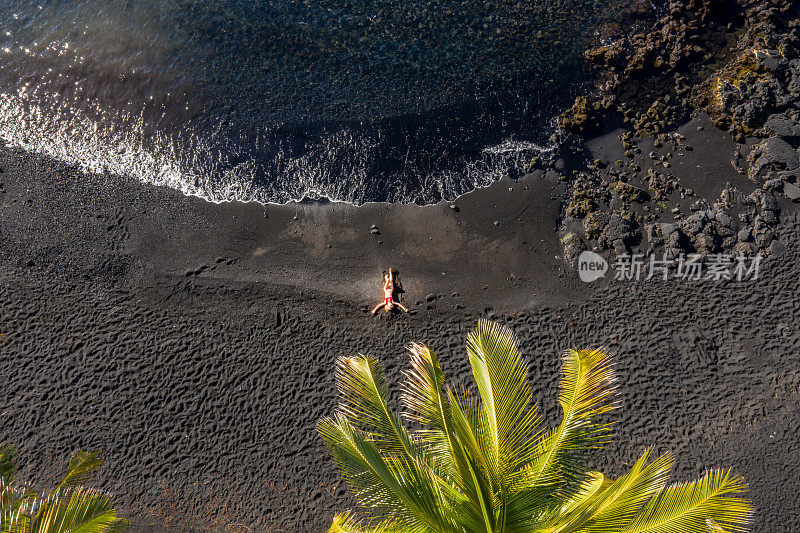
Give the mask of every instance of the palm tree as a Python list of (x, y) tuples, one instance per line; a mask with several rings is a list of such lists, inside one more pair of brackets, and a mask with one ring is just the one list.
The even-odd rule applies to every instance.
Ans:
[(654, 459), (647, 449), (625, 475), (615, 480), (589, 469), (588, 453), (609, 442), (612, 428), (603, 415), (614, 409), (614, 375), (609, 354), (601, 350), (572, 350), (565, 352), (559, 399), (564, 419), (553, 429), (542, 428), (542, 418), (531, 401), (531, 390), (527, 380), (528, 369), (519, 352), (515, 335), (505, 327), (482, 320), (467, 340), (467, 352), (480, 398), (464, 390), (443, 389), (444, 377), (434, 353), (421, 344), (411, 345), (411, 369), (405, 373), (401, 399), (404, 418), (416, 429), (408, 430), (389, 406), (386, 379), (377, 361), (364, 355), (337, 360), (337, 377), (340, 401), (338, 412), (318, 422), (318, 429), (366, 517), (360, 522), (350, 512), (336, 516), (328, 533), (512, 533), (523, 532), (556, 533), (677, 533), (746, 531), (752, 512), (750, 502), (739, 496), (747, 489), (743, 478), (726, 470), (713, 470), (695, 482), (666, 485), (674, 459), (668, 453)]
[(68, 466), (66, 475), (56, 487), (47, 493), (38, 494), (16, 480), (18, 452), (14, 445), (4, 444), (0, 446), (0, 533), (106, 533), (122, 531), (128, 526), (129, 521), (117, 517), (115, 507), (110, 499), (93, 489), (82, 486), (89, 478), (92, 472), (102, 465), (103, 461), (99, 452), (87, 453), (78, 452), (72, 458)]

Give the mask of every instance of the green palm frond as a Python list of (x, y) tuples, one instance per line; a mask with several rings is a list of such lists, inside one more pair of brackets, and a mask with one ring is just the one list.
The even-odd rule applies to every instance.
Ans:
[(724, 531), (730, 533), (747, 531), (752, 514), (752, 504), (747, 500), (738, 496), (748, 489), (742, 477), (727, 470), (713, 470), (698, 481), (673, 485), (662, 490), (647, 503), (635, 519), (623, 529), (623, 533), (671, 533), (677, 531)]
[(448, 396), (457, 444), (454, 457), (457, 462), (461, 478), (463, 482), (462, 489), (467, 496), (471, 504), (471, 509), (475, 510), (476, 524), (475, 528), (469, 531), (493, 531), (497, 520), (494, 495), (496, 491), (487, 469), (486, 462), (479, 443), (477, 425), (477, 404), (468, 394), (463, 393), (457, 397), (452, 391), (448, 389)]
[(13, 483), (16, 479), (18, 455), (18, 450), (14, 445), (8, 443), (0, 445), (0, 479), (7, 484)]
[(509, 328), (482, 319), (475, 331), (469, 333), (467, 341), (467, 351), (481, 399), (478, 430), (485, 461), (494, 482), (505, 489), (510, 484), (509, 475), (533, 459), (536, 451), (536, 439), (541, 418), (531, 404), (531, 392), (527, 377), (528, 369), (519, 353), (517, 340)]
[(582, 485), (578, 493), (568, 500), (566, 504), (556, 511), (542, 530), (547, 532), (560, 533), (582, 532), (587, 533), (599, 533), (619, 530), (621, 524), (628, 523), (641, 508), (643, 504), (665, 486), (673, 463), (672, 458), (668, 453), (648, 464), (651, 453), (648, 449), (623, 477), (615, 481), (609, 479), (599, 472), (590, 473), (588, 478)]
[(441, 511), (448, 506), (440, 484), (436, 482), (435, 475), (427, 465), (398, 456), (383, 457), (376, 446), (363, 435), (340, 413), (333, 418), (324, 418), (318, 425), (318, 429), (338, 464), (340, 471), (362, 507), (377, 514), (388, 512), (392, 516), (402, 520), (411, 532), (442, 531), (450, 520)]
[(405, 533), (406, 530), (393, 521), (385, 521), (378, 523), (369, 525), (365, 525), (357, 521), (349, 511), (335, 516), (332, 524), (327, 533)]
[(613, 409), (614, 377), (610, 355), (602, 350), (568, 351), (564, 357), (559, 397), (563, 420), (554, 430), (540, 431), (541, 418), (532, 405), (527, 369), (509, 328), (482, 321), (468, 337), (467, 352), (480, 396), (474, 397), (464, 387), (455, 392), (447, 386), (435, 354), (423, 345), (411, 344), (411, 369), (404, 374), (401, 399), (404, 417), (416, 426), (411, 433), (401, 424), (400, 417), (389, 409), (386, 380), (377, 362), (369, 357), (341, 358), (337, 365), (340, 401), (339, 413), (321, 420), (317, 427), (337, 463), (340, 472), (367, 515), (368, 522), (360, 522), (350, 513), (335, 516), (331, 533), (646, 533), (745, 532), (752, 511), (749, 502), (738, 496), (746, 489), (740, 477), (716, 470), (697, 482), (665, 487), (674, 461), (669, 453), (652, 460), (650, 449), (617, 481), (588, 469), (587, 454), (609, 441), (612, 426), (601, 417)]
[(598, 422), (598, 418), (616, 407), (615, 403), (610, 400), (615, 391), (614, 383), (615, 377), (611, 364), (611, 356), (606, 351), (599, 350), (570, 350), (565, 353), (560, 388), (559, 400), (563, 413), (563, 419), (559, 426), (548, 432), (540, 439), (536, 458), (520, 481), (526, 484), (550, 482), (556, 474), (563, 483), (572, 486), (582, 483), (588, 468), (586, 461), (588, 452), (610, 441), (610, 424)]
[(428, 348), (419, 344), (412, 344), (409, 348), (411, 356), (411, 370), (406, 372), (401, 399), (404, 406), (406, 418), (421, 425), (422, 429), (416, 432), (423, 444), (442, 471), (443, 475), (458, 478), (459, 472), (454, 463), (455, 438), (449, 400), (443, 392), (444, 377), (436, 357)]
[(17, 481), (17, 472), (18, 450), (13, 444), (3, 444), (0, 448), (0, 533), (10, 533), (12, 525), (17, 524), (20, 531), (25, 531), (24, 527), (26, 523), (25, 518), (21, 516), (21, 511), (36, 494), (28, 488)]
[(83, 487), (56, 490), (40, 504), (38, 511), (29, 524), (31, 533), (103, 533), (108, 531), (112, 526), (116, 527), (119, 523), (114, 505), (108, 498), (91, 489)]
[(388, 406), (388, 390), (384, 374), (379, 364), (372, 357), (361, 356), (357, 357), (345, 357), (337, 359), (337, 382), (339, 387), (340, 411), (355, 428), (368, 429), (371, 441), (382, 453), (395, 454), (415, 455), (409, 435), (402, 425), (399, 418)]
[(66, 474), (56, 489), (61, 489), (85, 485), (93, 472), (103, 465), (104, 461), (102, 457), (102, 453), (98, 451), (92, 452), (81, 452), (79, 451), (74, 454), (69, 463)]
[(674, 462), (672, 455), (668, 453), (660, 456), (649, 464), (651, 450), (647, 450), (628, 472), (605, 490), (601, 497), (586, 510), (580, 518), (585, 520), (588, 524), (587, 531), (594, 533), (609, 532), (620, 524), (629, 522), (649, 499), (663, 489), (668, 481)]
[(4, 445), (0, 450), (0, 460), (4, 465), (5, 476), (0, 476), (0, 533), (115, 533), (123, 531), (129, 526), (129, 522), (117, 516), (116, 509), (109, 498), (95, 490), (79, 485), (88, 479), (88, 475), (102, 464), (102, 459), (99, 453), (76, 453), (70, 462), (67, 473), (61, 483), (49, 493), (37, 494), (16, 480), (15, 476), (9, 473), (16, 470), (16, 449)]

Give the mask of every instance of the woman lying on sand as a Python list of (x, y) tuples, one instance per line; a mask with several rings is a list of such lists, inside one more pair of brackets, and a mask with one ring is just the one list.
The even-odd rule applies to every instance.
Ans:
[(393, 297), (395, 291), (393, 270), (390, 267), (389, 272), (384, 275), (384, 285), (383, 289), (384, 293), (384, 301), (377, 305), (370, 313), (375, 314), (381, 307), (385, 307), (387, 312), (391, 312), (395, 306), (404, 312), (408, 312), (408, 309), (398, 302), (395, 302)]

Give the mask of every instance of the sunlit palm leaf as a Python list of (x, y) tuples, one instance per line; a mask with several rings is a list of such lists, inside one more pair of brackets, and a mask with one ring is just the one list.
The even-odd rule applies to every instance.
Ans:
[(648, 465), (651, 451), (647, 450), (631, 468), (627, 474), (614, 482), (598, 472), (593, 473), (576, 496), (560, 509), (542, 531), (549, 533), (604, 533), (619, 530), (621, 524), (626, 524), (635, 516), (645, 502), (665, 486), (672, 466), (672, 457), (666, 453)]
[(66, 476), (59, 486), (48, 494), (40, 496), (15, 480), (12, 473), (16, 468), (16, 451), (13, 447), (3, 446), (0, 450), (0, 462), (6, 475), (0, 477), (0, 533), (116, 533), (126, 529), (130, 522), (118, 517), (113, 504), (109, 498), (94, 490), (76, 485), (86, 480), (88, 475), (103, 463), (99, 453), (77, 453), (71, 461)]
[[(445, 394), (442, 389), (444, 378), (435, 355), (425, 346), (414, 344), (410, 346), (412, 369), (405, 376), (402, 399), (407, 411), (405, 416), (427, 427), (416, 432), (420, 441), (426, 443), (439, 472), (467, 497), (458, 508), (453, 520), (468, 531), (482, 531), (493, 526), (494, 520), (492, 489), (487, 477), (485, 465), (477, 439), (477, 401), (463, 393), (460, 401), (449, 391)], [(458, 419), (458, 424), (453, 420), (454, 414)]]
[(436, 357), (427, 347), (419, 344), (412, 344), (409, 348), (411, 356), (411, 370), (406, 372), (401, 400), (406, 409), (405, 416), (410, 420), (417, 422), (423, 426), (417, 433), (436, 464), (441, 467), (443, 475), (461, 482), (459, 472), (455, 465), (454, 450), (456, 446), (449, 401), (443, 392), (444, 377)]
[(26, 516), (22, 514), (22, 510), (35, 495), (33, 491), (17, 481), (17, 471), (18, 449), (10, 444), (3, 444), (0, 448), (0, 533), (8, 533), (12, 531), (12, 527), (21, 532), (26, 531), (28, 521)]
[(372, 525), (366, 526), (354, 519), (351, 512), (340, 514), (335, 516), (332, 524), (327, 533), (405, 533), (406, 530), (393, 521), (384, 521)]
[(671, 533), (679, 531), (694, 532), (713, 531), (712, 526), (726, 532), (739, 532), (746, 531), (752, 515), (752, 507), (749, 501), (738, 496), (747, 490), (743, 478), (726, 470), (713, 470), (698, 481), (673, 485), (662, 490), (646, 504), (636, 518), (626, 527), (622, 529), (623, 533)]
[(101, 452), (79, 452), (74, 454), (69, 463), (65, 476), (57, 487), (57, 490), (75, 486), (85, 485), (92, 473), (100, 467), (104, 462)]
[(510, 483), (510, 474), (533, 459), (536, 450), (535, 439), (541, 419), (531, 405), (531, 391), (527, 379), (527, 368), (519, 352), (515, 336), (507, 327), (482, 320), (476, 329), (467, 336), (467, 351), (481, 399), (479, 423), (479, 440), (490, 475), (495, 483), (505, 491)]
[(564, 414), (561, 424), (550, 432), (538, 433), (539, 417), (531, 407), (527, 371), (509, 329), (484, 322), (468, 338), (468, 350), (481, 402), (463, 389), (457, 394), (444, 386), (444, 377), (434, 354), (422, 345), (411, 345), (411, 370), (405, 374), (402, 398), (406, 418), (423, 427), (409, 434), (388, 407), (386, 382), (376, 362), (364, 357), (339, 360), (341, 410), (334, 418), (323, 419), (318, 426), (344, 477), (373, 522), (359, 523), (349, 514), (337, 516), (330, 530), (337, 533), (421, 533), (425, 532), (468, 533), (732, 533), (745, 531), (751, 511), (749, 502), (736, 496), (746, 488), (739, 477), (713, 472), (698, 482), (665, 488), (673, 458), (668, 453), (652, 461), (648, 449), (626, 474), (615, 481), (587, 469), (587, 453), (602, 446), (610, 437), (610, 425), (600, 418), (613, 408), (614, 376), (608, 354), (601, 350), (570, 351), (565, 354), (559, 400)]
[(559, 399), (563, 412), (562, 422), (557, 428), (544, 434), (540, 440), (537, 456), (520, 482), (527, 484), (537, 484), (552, 480), (556, 474), (564, 484), (575, 486), (583, 482), (588, 468), (586, 462), (588, 452), (606, 443), (610, 438), (610, 424), (598, 422), (598, 418), (617, 406), (609, 399), (615, 391), (614, 384), (615, 378), (609, 354), (602, 350), (568, 350), (564, 357)]
[(579, 524), (585, 519), (586, 528), (579, 530), (594, 533), (608, 532), (619, 528), (619, 524), (628, 523), (638, 513), (646, 501), (663, 489), (668, 481), (674, 461), (672, 455), (668, 453), (662, 455), (649, 464), (651, 450), (647, 450), (628, 472), (606, 489), (600, 498), (583, 511), (583, 515), (576, 518), (574, 523)]
[(414, 455), (410, 438), (396, 414), (389, 409), (387, 401), (388, 390), (383, 372), (378, 363), (373, 358), (364, 356), (341, 358), (337, 359), (337, 382), (339, 389), (340, 411), (354, 427), (368, 432), (377, 449), (382, 453)]
[(31, 533), (104, 533), (117, 522), (116, 510), (111, 500), (91, 489), (82, 487), (78, 488), (54, 491), (48, 498), (43, 501), (36, 515), (31, 521)]
[(378, 516), (398, 520), (412, 532), (442, 531), (449, 519), (443, 515), (442, 508), (447, 504), (430, 469), (420, 464), (407, 461), (404, 457), (383, 457), (375, 446), (356, 430), (344, 416), (337, 414), (335, 418), (324, 418), (318, 425), (319, 431), (337, 462), (340, 471), (361, 506)]

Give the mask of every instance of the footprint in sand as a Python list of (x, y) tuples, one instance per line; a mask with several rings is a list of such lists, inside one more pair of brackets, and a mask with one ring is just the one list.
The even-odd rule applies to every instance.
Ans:
[(238, 258), (230, 258), (219, 256), (215, 258), (212, 267), (208, 264), (203, 264), (194, 269), (187, 269), (184, 274), (186, 278), (199, 276), (206, 271), (213, 271), (222, 266), (231, 266), (237, 262), (238, 262)]

